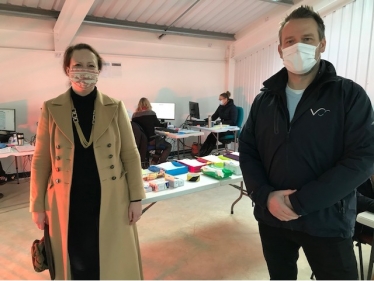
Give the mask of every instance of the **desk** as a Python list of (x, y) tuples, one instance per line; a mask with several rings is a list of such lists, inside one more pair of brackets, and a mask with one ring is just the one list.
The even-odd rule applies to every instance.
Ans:
[[(218, 151), (218, 145), (219, 137), (219, 133), (231, 131), (234, 131), (234, 151), (236, 151), (237, 135), (237, 131), (241, 130), (240, 129), (239, 127), (235, 126), (222, 126), (222, 128), (219, 124), (218, 126), (210, 127), (192, 126), (189, 127), (194, 130), (206, 131), (217, 134), (216, 137), (217, 141), (216, 143), (217, 153)], [(199, 144), (201, 144), (201, 140), (199, 136)]]
[[(155, 133), (159, 135), (165, 136), (169, 138), (177, 140), (177, 156), (179, 160), (180, 158), (180, 154), (179, 143), (182, 139), (183, 150), (184, 152), (185, 144), (184, 139), (190, 137), (197, 136), (199, 137), (205, 134), (202, 132), (196, 132), (190, 133), (192, 132), (184, 133), (183, 134), (183, 130), (180, 130), (181, 133), (173, 133), (162, 131), (155, 130)], [(183, 155), (184, 157), (184, 154)]]
[[(358, 222), (369, 227), (374, 228), (374, 213), (373, 213), (366, 211), (358, 214), (356, 219), (357, 221)], [(370, 256), (369, 265), (367, 277), (368, 280), (371, 280), (373, 267), (374, 259), (374, 239), (373, 239), (371, 247), (371, 251)], [(361, 276), (362, 278), (364, 277), (362, 276)]]
[(11, 147), (11, 148), (10, 152), (6, 153), (0, 153), (0, 158), (6, 158), (10, 156), (14, 156), (15, 157), (16, 173), (17, 178), (17, 182), (19, 185), (19, 181), (18, 164), (17, 157), (33, 155), (34, 154), (34, 150), (33, 150), (35, 147), (29, 144), (25, 144), (24, 146), (21, 146), (26, 149), (30, 147), (30, 151), (19, 152), (15, 147)]
[[(221, 186), (230, 185), (236, 188), (239, 188), (233, 185), (235, 183), (240, 183), (243, 188), (243, 177), (240, 175), (234, 175), (229, 178), (225, 179), (219, 180), (206, 176), (201, 173), (199, 182), (191, 182), (187, 181), (187, 174), (184, 174), (176, 176), (185, 180), (184, 186), (157, 192), (146, 192), (146, 198), (142, 200), (142, 204), (152, 204), (143, 209), (143, 213), (147, 211), (150, 207), (154, 205), (156, 202), (181, 196), (210, 189), (212, 188), (216, 188)], [(232, 203), (231, 210), (231, 214), (233, 214), (234, 205), (241, 199), (242, 195), (241, 193), (238, 199)]]

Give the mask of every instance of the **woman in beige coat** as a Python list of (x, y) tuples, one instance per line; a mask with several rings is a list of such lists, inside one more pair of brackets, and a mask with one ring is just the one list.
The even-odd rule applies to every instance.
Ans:
[(95, 85), (102, 66), (102, 59), (92, 47), (86, 44), (78, 44), (67, 49), (64, 58), (64, 69), (73, 87), (63, 94), (44, 103), (37, 133), (36, 146), (32, 164), (31, 177), (30, 210), (34, 221), (41, 230), (45, 223), (49, 224), (56, 275), (56, 279), (142, 279), (142, 270), (137, 231), (135, 223), (141, 218), (141, 201), (145, 196), (142, 180), (140, 159), (128, 117), (123, 103), (107, 96), (97, 90)]

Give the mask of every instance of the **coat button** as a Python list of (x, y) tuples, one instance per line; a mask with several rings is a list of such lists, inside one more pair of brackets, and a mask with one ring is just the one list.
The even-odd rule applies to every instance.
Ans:
[(111, 159), (113, 156), (111, 153), (108, 157)]
[(60, 170), (60, 168), (58, 167), (55, 169), (58, 173)]
[(111, 147), (111, 143), (110, 143), (106, 145), (108, 146), (106, 147)]
[(114, 169), (114, 165), (112, 165), (111, 164), (110, 169)]
[(114, 176), (113, 175), (112, 180), (116, 180), (116, 177)]
[(60, 156), (57, 156), (56, 159), (59, 160), (61, 159)]
[(56, 145), (56, 148), (59, 149), (60, 149), (60, 145)]
[(58, 183), (60, 182), (60, 179), (56, 179), (55, 182)]

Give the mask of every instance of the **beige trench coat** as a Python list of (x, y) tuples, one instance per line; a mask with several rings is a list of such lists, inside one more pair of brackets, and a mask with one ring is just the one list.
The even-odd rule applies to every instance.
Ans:
[[(141, 259), (136, 226), (129, 225), (128, 216), (128, 209), (130, 200), (136, 200), (145, 198), (141, 172), (141, 165), (131, 126), (123, 103), (98, 92), (95, 102), (95, 112), (96, 118), (93, 130), (93, 143), (95, 156), (101, 184), (101, 199), (99, 240), (100, 264), (100, 279), (142, 279)], [(71, 186), (74, 154), (74, 141), (71, 114), (70, 90), (65, 93), (44, 103), (37, 133), (36, 146), (31, 169), (30, 212), (46, 212), (49, 220), (52, 246), (55, 264), (56, 279), (71, 279), (70, 266), (67, 245), (70, 190)]]

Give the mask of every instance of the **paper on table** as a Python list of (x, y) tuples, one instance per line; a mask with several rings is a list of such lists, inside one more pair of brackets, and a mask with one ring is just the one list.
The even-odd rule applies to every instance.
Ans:
[(15, 146), (16, 150), (19, 152), (28, 152), (33, 151), (35, 150), (35, 146), (31, 145), (25, 145), (23, 146)]
[(182, 160), (178, 160), (178, 162), (182, 163), (189, 166), (194, 167), (204, 166), (206, 164), (201, 162), (200, 162), (195, 159), (184, 159)]
[(10, 153), (11, 151), (11, 147), (8, 147), (0, 149), (0, 152), (1, 154), (6, 153)]
[(207, 155), (209, 156), (200, 157), (203, 159), (207, 160), (207, 161), (215, 163), (224, 162), (223, 160), (218, 157), (214, 155)]

